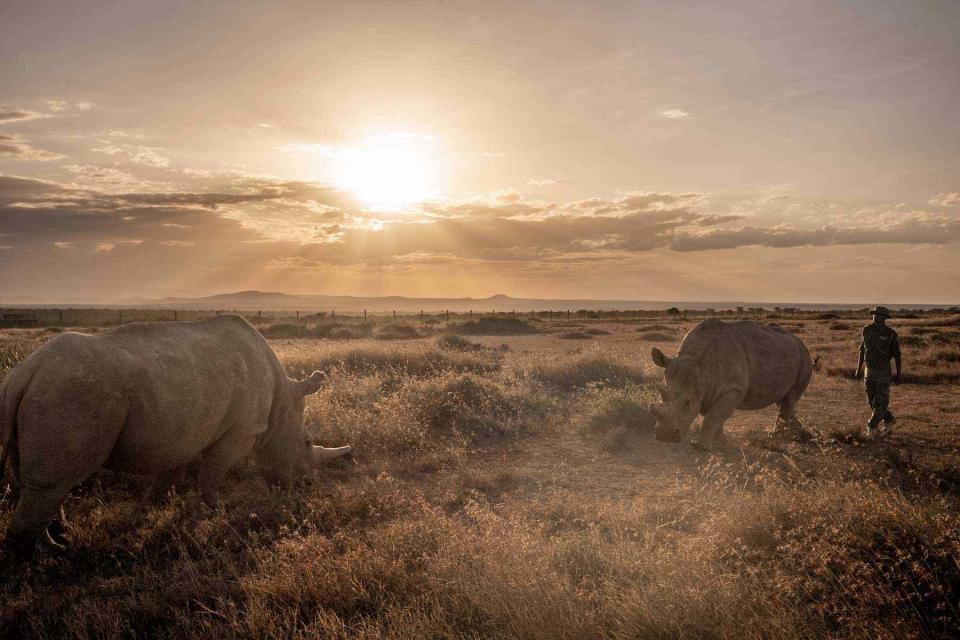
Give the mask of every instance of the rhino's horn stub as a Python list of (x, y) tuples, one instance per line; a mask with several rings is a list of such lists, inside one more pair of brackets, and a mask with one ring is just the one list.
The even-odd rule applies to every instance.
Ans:
[(321, 465), (326, 464), (335, 460), (351, 456), (352, 454), (352, 446), (345, 446), (330, 448), (315, 446), (313, 449), (314, 460), (316, 464)]
[(668, 366), (672, 359), (667, 356), (658, 348), (654, 347), (651, 351), (651, 356), (654, 363), (658, 366), (662, 368), (666, 368)]

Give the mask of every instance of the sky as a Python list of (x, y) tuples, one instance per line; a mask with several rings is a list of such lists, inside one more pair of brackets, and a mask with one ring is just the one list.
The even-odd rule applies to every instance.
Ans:
[(871, 1), (395, 2), (193, 1), (5, 0), (0, 5), (0, 302), (116, 302), (135, 297), (192, 296), (251, 289), (307, 294), (573, 298), (763, 302), (960, 303), (960, 4), (953, 0)]

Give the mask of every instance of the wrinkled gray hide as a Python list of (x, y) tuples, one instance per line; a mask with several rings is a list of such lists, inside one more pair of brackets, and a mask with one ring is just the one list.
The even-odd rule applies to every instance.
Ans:
[(799, 437), (809, 437), (809, 433), (796, 417), (795, 407), (811, 378), (814, 366), (804, 342), (775, 325), (765, 326), (753, 321), (724, 322), (712, 318), (698, 324), (684, 337), (676, 357), (670, 358), (654, 347), (652, 357), (657, 365), (665, 369), (665, 387), (659, 387), (663, 402), (651, 406), (650, 410), (658, 419), (656, 434), (658, 439), (677, 442), (684, 438), (697, 414), (703, 415), (702, 429), (693, 445), (706, 448), (713, 447), (722, 436), (723, 425), (736, 409), (757, 410), (776, 403), (779, 410), (777, 428), (789, 431)]
[(196, 322), (133, 323), (98, 335), (63, 333), (38, 349), (8, 375), (1, 390), (4, 442), (20, 485), (20, 498), (10, 528), (10, 536), (34, 537), (56, 517), (60, 504), (72, 487), (101, 468), (156, 476), (161, 492), (191, 460), (201, 457), (199, 488), (205, 503), (215, 505), (219, 487), (228, 470), (253, 451), (261, 468), (270, 481), (283, 481), (311, 475), (316, 464), (348, 454), (350, 448), (324, 449), (308, 444), (303, 424), (304, 397), (319, 390), (323, 376), (319, 371), (303, 381), (289, 379), (271, 347), (255, 328), (238, 316), (223, 316)]

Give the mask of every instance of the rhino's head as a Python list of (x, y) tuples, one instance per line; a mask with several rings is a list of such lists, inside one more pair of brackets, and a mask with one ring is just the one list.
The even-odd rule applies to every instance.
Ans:
[(272, 418), (273, 423), (259, 454), (261, 464), (270, 480), (280, 481), (300, 476), (313, 477), (317, 468), (323, 464), (351, 455), (351, 446), (328, 448), (313, 445), (307, 436), (304, 424), (304, 411), (306, 397), (319, 391), (326, 376), (321, 371), (315, 371), (311, 376), (302, 380), (287, 379), (274, 408), (275, 414)]
[(657, 439), (662, 441), (679, 442), (685, 437), (702, 404), (703, 392), (697, 363), (694, 357), (682, 355), (674, 358), (669, 358), (655, 347), (651, 353), (654, 363), (665, 370), (666, 386), (657, 384), (663, 402), (650, 405), (650, 412), (658, 419), (655, 431)]

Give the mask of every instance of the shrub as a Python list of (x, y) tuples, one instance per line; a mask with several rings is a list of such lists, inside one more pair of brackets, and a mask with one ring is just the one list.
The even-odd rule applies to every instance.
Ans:
[(447, 350), (466, 352), (480, 352), (487, 349), (484, 345), (470, 341), (458, 335), (448, 334), (437, 339), (436, 344), (437, 348)]
[(365, 337), (371, 335), (372, 325), (368, 323), (346, 324), (326, 322), (328, 323), (310, 324), (279, 323), (266, 326), (259, 329), (260, 333), (270, 339), (296, 338), (317, 338), (350, 339)]
[(585, 330), (585, 333), (592, 336), (597, 336), (612, 335), (611, 332), (603, 329), (593, 328)]
[(637, 328), (637, 332), (650, 331), (654, 331), (669, 332), (671, 333), (676, 332), (678, 327), (674, 325), (656, 324), (641, 326)]
[(590, 339), (593, 337), (591, 335), (585, 332), (581, 331), (573, 331), (560, 334), (558, 337), (562, 339)]
[(374, 337), (379, 340), (396, 340), (413, 339), (421, 337), (416, 328), (408, 324), (394, 323), (382, 327), (375, 332)]
[(328, 337), (331, 339), (341, 340), (352, 339), (357, 339), (365, 336), (363, 333), (347, 327), (340, 327), (334, 329), (329, 332)]
[(334, 370), (359, 375), (372, 375), (378, 373), (399, 376), (429, 377), (448, 372), (490, 373), (500, 370), (500, 362), (492, 356), (484, 357), (476, 353), (468, 353), (445, 350), (404, 350), (392, 348), (371, 346), (332, 351), (321, 354), (312, 351), (300, 352), (285, 352), (282, 360), (290, 376), (305, 377), (315, 370), (330, 372)]
[(435, 377), (416, 379), (392, 376), (382, 373), (372, 375), (334, 374), (313, 400), (308, 400), (305, 421), (313, 437), (325, 445), (351, 443), (359, 459), (383, 456), (393, 459), (406, 452), (450, 451), (492, 437), (517, 436), (532, 430), (533, 425), (544, 423), (546, 404), (522, 388), (508, 386), (501, 380), (477, 375), (450, 372)]
[(405, 387), (405, 392), (417, 408), (419, 421), (436, 436), (461, 436), (471, 443), (476, 443), (485, 437), (511, 434), (516, 435), (526, 430), (529, 425), (525, 418), (537, 404), (531, 396), (515, 389), (511, 390), (497, 381), (470, 374), (449, 374), (444, 376)]
[(902, 335), (897, 338), (902, 346), (920, 347), (926, 344), (926, 341), (923, 336), (919, 335)]
[(632, 384), (640, 384), (645, 378), (640, 366), (625, 363), (611, 355), (597, 351), (551, 360), (539, 360), (528, 367), (523, 373), (526, 378), (545, 385), (561, 392), (571, 392), (591, 385), (613, 387), (622, 387)]
[(656, 398), (656, 394), (649, 388), (632, 385), (619, 389), (604, 388), (596, 390), (584, 398), (578, 414), (580, 418), (580, 429), (583, 434), (600, 438), (604, 449), (615, 451), (623, 449), (635, 442), (638, 435), (649, 435), (656, 423), (656, 418), (646, 409)]
[(474, 320), (450, 324), (447, 328), (448, 333), (464, 335), (526, 335), (535, 334), (541, 332), (530, 321), (512, 316), (487, 316)]
[(638, 336), (643, 340), (655, 342), (671, 341), (674, 340), (675, 336), (661, 331), (645, 331)]

